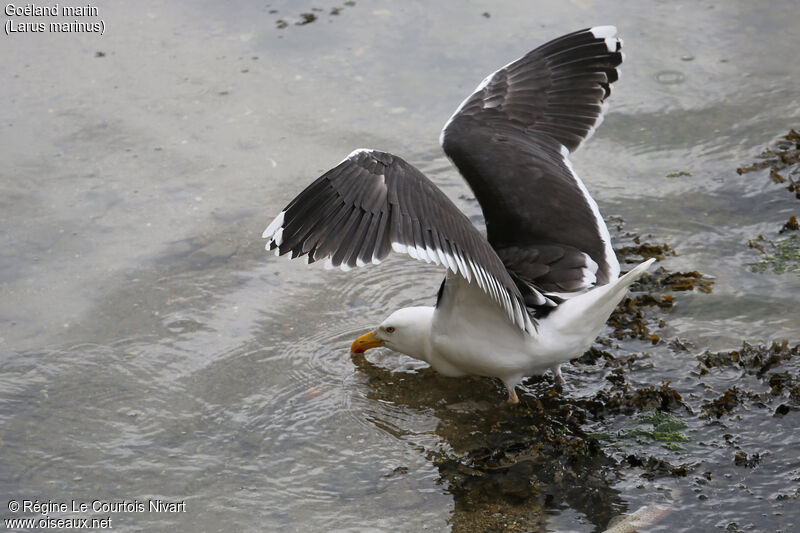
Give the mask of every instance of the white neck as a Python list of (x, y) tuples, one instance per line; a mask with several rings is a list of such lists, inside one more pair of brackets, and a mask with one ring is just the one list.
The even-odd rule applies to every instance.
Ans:
[(397, 331), (397, 335), (386, 338), (385, 346), (396, 351), (403, 353), (417, 359), (428, 362), (431, 351), (431, 328), (433, 320), (434, 307), (406, 307), (395, 312), (383, 323), (395, 326)]

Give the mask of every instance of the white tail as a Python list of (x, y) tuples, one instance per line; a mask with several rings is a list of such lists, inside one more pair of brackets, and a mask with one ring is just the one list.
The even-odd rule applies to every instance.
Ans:
[(569, 299), (560, 305), (548, 318), (549, 325), (572, 338), (590, 339), (589, 344), (593, 341), (614, 309), (626, 294), (629, 286), (646, 272), (655, 259), (651, 258), (643, 262), (615, 281)]

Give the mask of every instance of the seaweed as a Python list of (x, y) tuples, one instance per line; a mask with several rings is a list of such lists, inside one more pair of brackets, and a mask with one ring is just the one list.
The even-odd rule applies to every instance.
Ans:
[(734, 386), (723, 392), (721, 396), (703, 404), (703, 417), (708, 418), (713, 417), (720, 418), (724, 415), (733, 411), (736, 407), (742, 403), (744, 395), (740, 389)]
[(666, 174), (666, 177), (671, 178), (685, 177), (692, 176), (691, 172), (681, 169), (681, 170), (670, 172)]
[(705, 352), (697, 356), (698, 363), (697, 367), (700, 375), (705, 375), (710, 369), (722, 366), (736, 366), (750, 373), (760, 377), (774, 367), (800, 354), (800, 344), (791, 348), (787, 339), (780, 343), (774, 342), (770, 346), (754, 345), (744, 342), (741, 349), (724, 352)]
[(753, 249), (760, 251), (763, 255), (762, 259), (754, 263), (748, 265), (753, 273), (763, 273), (769, 271), (776, 274), (793, 273), (800, 273), (800, 235), (794, 233), (788, 237), (774, 241), (766, 238), (760, 233), (757, 237), (748, 241), (748, 246)]
[[(325, 10), (318, 7), (312, 7), (309, 12), (302, 12), (294, 19), (292, 17), (276, 19), (276, 29), (287, 29), (290, 25), (290, 21), (294, 20), (295, 26), (306, 26), (321, 19), (319, 14)], [(356, 5), (354, 1), (348, 0), (343, 3), (345, 7), (333, 6), (327, 13), (329, 17), (338, 17), (346, 7), (353, 7)], [(274, 9), (270, 9), (268, 14), (278, 14), (280, 10)], [(329, 22), (333, 21), (329, 18)]]
[(313, 13), (301, 13), (300, 16), (300, 20), (294, 24), (298, 25), (304, 25), (309, 24), (317, 20), (317, 16)]
[(666, 255), (675, 255), (675, 251), (670, 249), (669, 245), (665, 243), (662, 244), (640, 243), (636, 239), (635, 245), (623, 247), (617, 250), (617, 254), (623, 257), (623, 261), (627, 263), (638, 263), (644, 260), (655, 257), (658, 261), (662, 261)]
[(793, 214), (788, 220), (782, 227), (779, 231), (780, 235), (781, 234), (791, 231), (795, 231), (800, 230), (800, 224), (795, 216)]
[(796, 198), (800, 200), (800, 184), (794, 177), (800, 174), (800, 133), (793, 129), (790, 132), (774, 143), (774, 145), (763, 150), (757, 157), (759, 161), (737, 168), (737, 173), (740, 175), (757, 170), (770, 168), (769, 178), (775, 183), (783, 184), (788, 181), (787, 190), (794, 193)]
[(673, 291), (691, 291), (696, 289), (701, 292), (709, 294), (712, 290), (713, 280), (697, 271), (679, 272), (670, 273), (658, 280), (661, 286), (670, 288)]
[(755, 468), (759, 463), (761, 459), (760, 454), (756, 453), (749, 455), (744, 451), (737, 451), (734, 456), (734, 462), (737, 466), (741, 466), (749, 468)]
[(772, 410), (774, 416), (781, 417), (800, 406), (800, 378), (795, 371), (786, 370), (781, 372), (773, 371), (777, 368), (783, 367), (794, 358), (800, 356), (800, 343), (791, 348), (787, 339), (780, 343), (774, 342), (769, 345), (751, 345), (745, 341), (741, 349), (721, 352), (705, 352), (697, 356), (698, 363), (696, 372), (698, 376), (703, 376), (720, 367), (735, 367), (757, 378), (769, 388), (768, 392), (762, 393), (744, 390), (735, 386), (726, 390), (716, 398), (703, 404), (702, 417), (720, 419), (724, 415), (731, 414), (741, 405), (748, 403), (759, 408)]
[(615, 433), (603, 433), (589, 434), (593, 437), (623, 445), (629, 442), (637, 444), (645, 444), (651, 442), (661, 444), (664, 448), (674, 451), (683, 450), (679, 443), (689, 442), (689, 438), (681, 431), (687, 428), (686, 423), (672, 413), (654, 410), (642, 412), (636, 419), (637, 427), (619, 430)]

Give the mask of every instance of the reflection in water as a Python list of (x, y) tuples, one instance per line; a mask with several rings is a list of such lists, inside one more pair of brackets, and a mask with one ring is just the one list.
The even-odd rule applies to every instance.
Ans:
[[(394, 373), (372, 363), (361, 354), (351, 354), (353, 362), (368, 378), (369, 399), (403, 409), (432, 410), (438, 421), (435, 432), (439, 439), (435, 446), (420, 449), (437, 467), (441, 480), (454, 499), (454, 507), (450, 520), (455, 531), (500, 530), (517, 531), (544, 530), (549, 510), (570, 508), (585, 516), (599, 529), (627, 508), (618, 491), (611, 487), (618, 475), (619, 463), (605, 454), (595, 440), (588, 438), (581, 426), (587, 417), (585, 411), (565, 398), (547, 378), (531, 379), (518, 407), (503, 403), (502, 387), (487, 378), (444, 378), (427, 367), (414, 373)], [(389, 428), (377, 417), (372, 422), (402, 438), (402, 430)]]

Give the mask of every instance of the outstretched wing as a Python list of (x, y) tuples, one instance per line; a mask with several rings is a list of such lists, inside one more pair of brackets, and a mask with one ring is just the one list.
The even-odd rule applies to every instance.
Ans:
[(443, 265), (468, 280), (473, 280), (506, 311), (510, 320), (525, 331), (533, 327), (526, 312), (523, 296), (491, 245), (442, 191), (417, 169), (400, 158), (385, 152), (361, 149), (353, 152), (338, 165), (321, 176), (296, 197), (272, 222), (262, 235), (269, 240), (265, 247), (279, 255), (290, 253), (292, 258), (304, 256), (311, 262), (326, 258), (332, 266), (347, 270), (383, 260), (391, 251), (406, 253), (416, 259)]
[(571, 33), (543, 45), (488, 76), (461, 105), (445, 126), (441, 138), (443, 148), (472, 188), (484, 214), (488, 239), (520, 287), (527, 284), (546, 292), (564, 292), (579, 291), (617, 279), (619, 266), (611, 245), (608, 231), (596, 205), (570, 164), (568, 155), (589, 138), (602, 119), (611, 84), (618, 79), (617, 67), (622, 63), (621, 43), (613, 26), (602, 26)]

